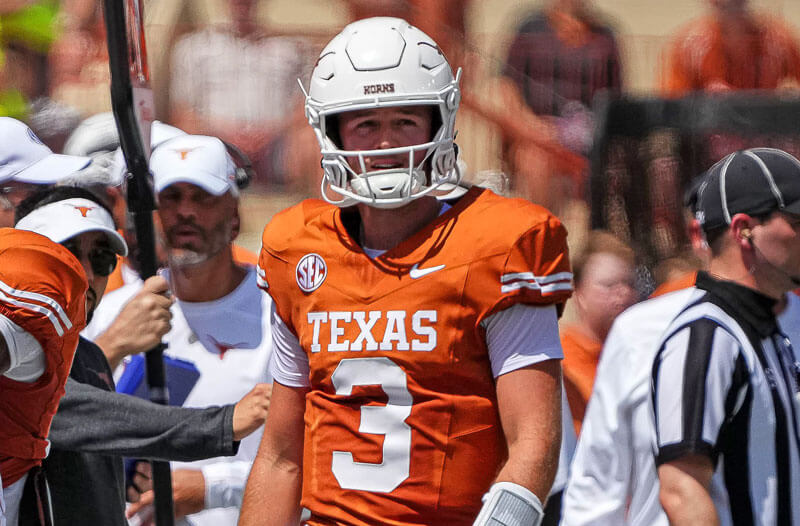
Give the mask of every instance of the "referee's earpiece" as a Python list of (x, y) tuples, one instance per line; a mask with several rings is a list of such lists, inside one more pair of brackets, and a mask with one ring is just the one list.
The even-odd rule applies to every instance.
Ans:
[(247, 188), (255, 175), (255, 171), (248, 156), (235, 145), (226, 141), (223, 141), (228, 152), (233, 159), (236, 165), (236, 169), (234, 174), (237, 187), (241, 190)]
[(751, 233), (750, 229), (745, 228), (741, 230), (741, 239), (746, 240), (750, 243), (751, 243), (752, 234)]

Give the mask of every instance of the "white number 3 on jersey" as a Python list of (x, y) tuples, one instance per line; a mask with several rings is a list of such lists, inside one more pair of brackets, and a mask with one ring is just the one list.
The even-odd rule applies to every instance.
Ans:
[(411, 412), (413, 400), (407, 386), (406, 373), (387, 357), (342, 359), (331, 377), (337, 395), (350, 395), (354, 386), (379, 384), (389, 399), (385, 406), (362, 406), (359, 432), (385, 435), (383, 446), (383, 463), (369, 463), (355, 462), (351, 452), (333, 451), (332, 471), (341, 488), (387, 493), (393, 491), (409, 476), (411, 439), (411, 428), (404, 422)]

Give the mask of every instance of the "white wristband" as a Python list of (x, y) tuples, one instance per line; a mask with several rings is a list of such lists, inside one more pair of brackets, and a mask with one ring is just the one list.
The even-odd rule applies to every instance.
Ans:
[(510, 482), (496, 482), (482, 498), (483, 506), (472, 526), (491, 526), (495, 525), (516, 526), (540, 526), (544, 513), (541, 501), (535, 494), (523, 486)]

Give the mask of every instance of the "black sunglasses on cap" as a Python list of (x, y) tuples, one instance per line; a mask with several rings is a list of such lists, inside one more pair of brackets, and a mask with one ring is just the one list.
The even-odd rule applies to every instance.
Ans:
[[(117, 254), (109, 248), (105, 247), (97, 247), (89, 251), (87, 257), (94, 273), (102, 277), (107, 277), (113, 272), (117, 264)], [(82, 260), (82, 255), (78, 241), (73, 240), (69, 240), (61, 244), (68, 250), (80, 261)]]

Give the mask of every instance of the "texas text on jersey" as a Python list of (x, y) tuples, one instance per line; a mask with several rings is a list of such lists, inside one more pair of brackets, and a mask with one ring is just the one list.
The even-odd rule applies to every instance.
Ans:
[(259, 284), (272, 296), (279, 316), (300, 342), (310, 365), (306, 403), (302, 504), (313, 513), (308, 525), (337, 524), (471, 524), (480, 509), (481, 501), (507, 454), (497, 412), (495, 386), (481, 321), (515, 304), (562, 305), (571, 292), (565, 228), (544, 209), (525, 201), (500, 198), (488, 190), (473, 188), (429, 225), (388, 252), (371, 260), (356, 241), (358, 214), (309, 199), (275, 217), (265, 230), (259, 265)]

